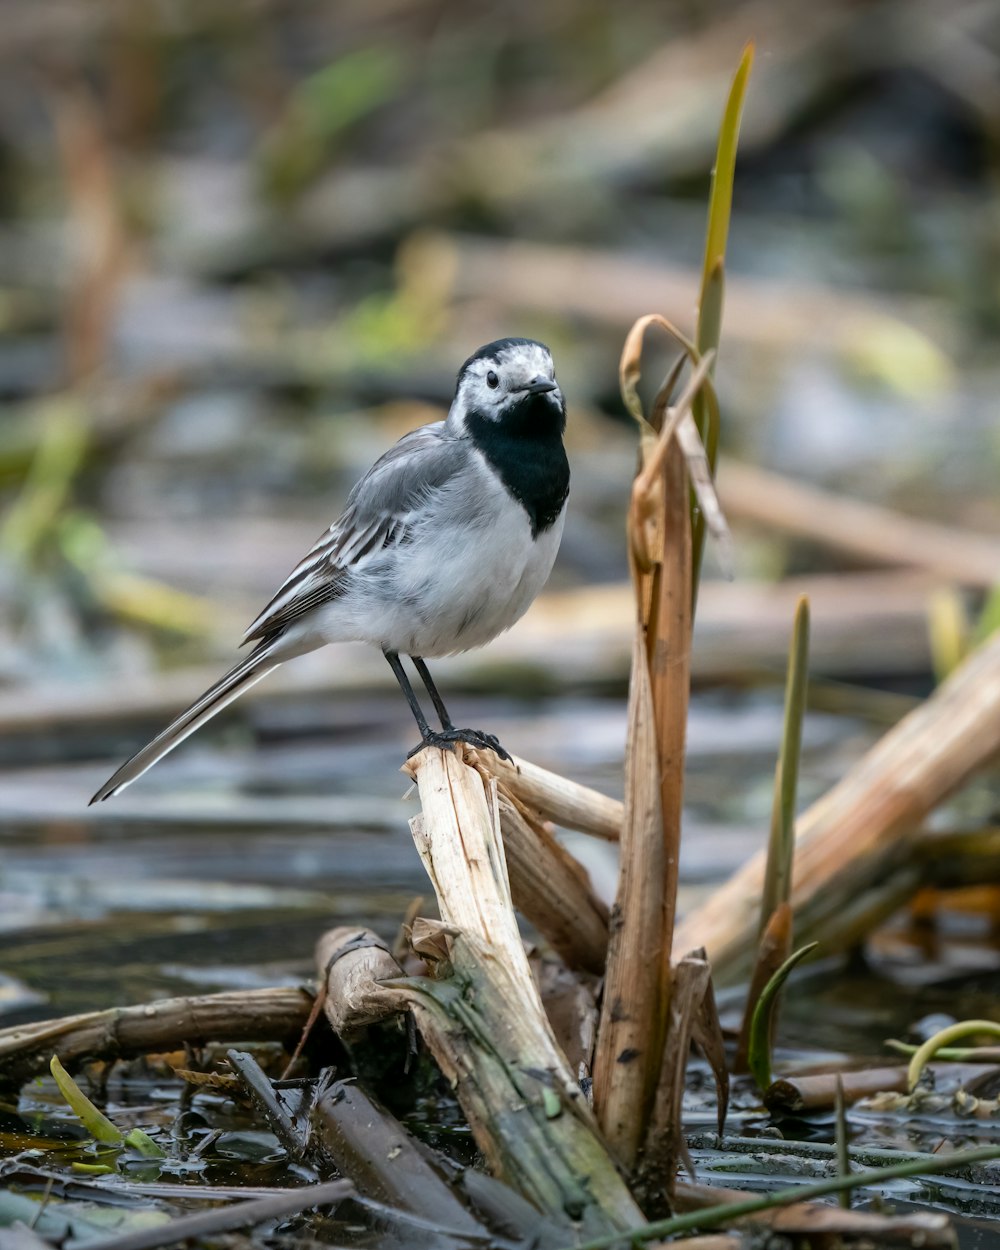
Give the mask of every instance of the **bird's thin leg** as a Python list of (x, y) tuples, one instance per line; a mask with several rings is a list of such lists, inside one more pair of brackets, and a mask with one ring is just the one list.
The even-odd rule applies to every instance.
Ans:
[(424, 744), (429, 742), (440, 745), (458, 741), (467, 743), (472, 746), (492, 750), (503, 759), (511, 758), (496, 736), (479, 730), (467, 729), (457, 729), (452, 722), (443, 700), (422, 657), (411, 655), (410, 657), (430, 697), (442, 724), (442, 731), (430, 735), (424, 734)]
[(435, 685), (425, 661), (419, 656), (412, 655), (410, 658), (430, 697), (441, 722), (442, 727), (446, 732), (455, 728), (442, 698)]
[(400, 660), (398, 653), (387, 649), (383, 649), (386, 658), (406, 699), (420, 731), (422, 738), (425, 742), (432, 741), (434, 735), (425, 717)]

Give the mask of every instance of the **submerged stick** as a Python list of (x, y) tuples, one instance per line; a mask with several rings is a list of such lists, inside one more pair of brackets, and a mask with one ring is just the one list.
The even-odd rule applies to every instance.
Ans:
[[(746, 1216), (752, 1216), (781, 1207), (789, 1207), (851, 1189), (880, 1185), (894, 1179), (935, 1175), (997, 1160), (1000, 1156), (1000, 1146), (989, 1146), (906, 1161), (892, 1166), (855, 1173), (848, 1177), (834, 1177), (741, 1200), (728, 1202), (630, 1229), (625, 1237), (602, 1237), (593, 1239), (564, 1250), (614, 1250), (621, 1243), (627, 1242), (636, 1247), (655, 1238), (663, 1238), (700, 1228), (712, 1228), (728, 1224)], [(847, 1213), (838, 1211), (839, 1218), (844, 1219)]]
[[(762, 1241), (758, 1230), (771, 1229), (796, 1245), (817, 1243), (845, 1248), (849, 1245), (910, 1248), (914, 1250), (954, 1250), (955, 1240), (949, 1217), (945, 1213), (914, 1212), (899, 1216), (886, 1216), (876, 1212), (846, 1211), (824, 1204), (803, 1202), (760, 1212), (737, 1222), (754, 1247)], [(675, 1204), (679, 1213), (703, 1210), (721, 1203), (750, 1201), (756, 1196), (748, 1191), (679, 1182), (676, 1188)], [(688, 1250), (696, 1241), (686, 1238), (679, 1245)]]
[[(800, 939), (819, 938), (858, 894), (872, 886), (884, 863), (884, 855), (904, 840), (927, 814), (1000, 750), (1000, 634), (995, 635), (965, 661), (931, 697), (897, 724), (839, 783), (802, 815), (798, 821), (791, 898)], [(675, 940), (677, 950), (705, 944), (716, 976), (731, 980), (746, 972), (752, 951), (764, 874), (764, 854), (757, 855), (680, 924)]]
[(320, 1096), (309, 1117), (318, 1140), (313, 1144), (332, 1162), (339, 1174), (350, 1178), (361, 1196), (415, 1214), (456, 1237), (489, 1238), (489, 1231), (462, 1203), (430, 1160), (434, 1157), (411, 1137), (402, 1124), (356, 1083), (339, 1080)]
[(116, 1236), (88, 1241), (87, 1245), (94, 1250), (152, 1250), (202, 1238), (214, 1238), (220, 1234), (297, 1214), (313, 1207), (335, 1205), (354, 1195), (354, 1185), (348, 1180), (335, 1180), (291, 1190), (280, 1191), (269, 1197), (248, 1199), (207, 1211), (175, 1216), (166, 1223)]

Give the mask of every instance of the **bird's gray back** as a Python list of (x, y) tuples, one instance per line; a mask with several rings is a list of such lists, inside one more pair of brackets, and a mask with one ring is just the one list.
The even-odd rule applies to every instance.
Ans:
[(342, 515), (318, 540), (245, 633), (244, 642), (270, 636), (285, 629), (308, 611), (339, 596), (347, 572), (359, 568), (388, 547), (405, 543), (422, 508), (435, 494), (462, 477), (461, 471), (474, 453), (469, 442), (446, 429), (444, 422), (436, 422), (408, 433), (380, 457), (352, 490)]

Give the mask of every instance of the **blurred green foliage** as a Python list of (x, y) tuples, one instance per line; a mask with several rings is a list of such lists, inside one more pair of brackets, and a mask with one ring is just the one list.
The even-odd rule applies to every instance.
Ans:
[(336, 153), (338, 144), (347, 131), (397, 95), (404, 81), (405, 64), (399, 53), (392, 46), (375, 44), (346, 54), (303, 79), (291, 93), (282, 117), (263, 139), (258, 157), (263, 189), (279, 206), (293, 200), (326, 166)]

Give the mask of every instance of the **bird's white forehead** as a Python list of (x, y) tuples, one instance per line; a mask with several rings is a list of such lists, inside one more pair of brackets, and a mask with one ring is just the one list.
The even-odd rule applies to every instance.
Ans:
[(543, 345), (536, 343), (512, 345), (505, 347), (498, 352), (498, 361), (501, 365), (513, 367), (531, 374), (548, 373), (552, 368), (552, 358), (549, 352)]
[(490, 353), (483, 352), (467, 363), (466, 372), (482, 378), (491, 369), (498, 368), (519, 376), (532, 377), (538, 374), (549, 376), (553, 375), (553, 362), (550, 352), (543, 344), (532, 341), (503, 343)]

